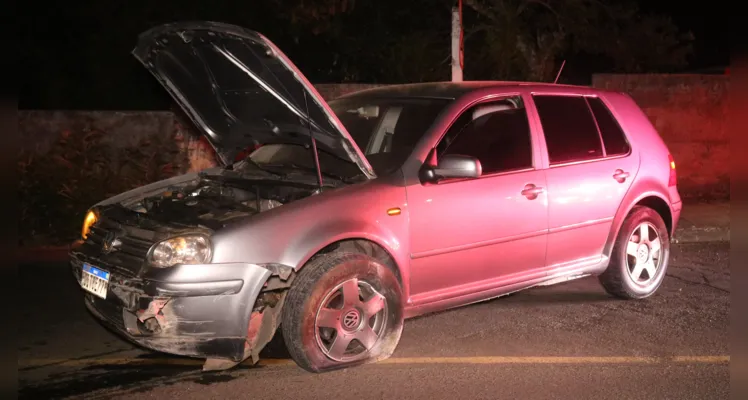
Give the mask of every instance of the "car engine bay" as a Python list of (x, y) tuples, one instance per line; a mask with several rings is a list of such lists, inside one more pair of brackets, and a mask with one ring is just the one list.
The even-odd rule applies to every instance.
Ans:
[(127, 208), (150, 220), (168, 225), (176, 223), (181, 225), (204, 226), (211, 229), (217, 229), (260, 213), (309, 196), (319, 191), (316, 186), (300, 183), (261, 179), (232, 178), (217, 175), (213, 176), (203, 176), (192, 181), (166, 188), (158, 194), (152, 195), (133, 202), (120, 204), (120, 208)]

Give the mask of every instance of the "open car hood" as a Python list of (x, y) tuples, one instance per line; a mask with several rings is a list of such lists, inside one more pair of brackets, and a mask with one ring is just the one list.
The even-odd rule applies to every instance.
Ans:
[(369, 178), (375, 177), (374, 171), (361, 151), (325, 101), (287, 57), (271, 42), (259, 33), (233, 25), (211, 22), (181, 22), (158, 26), (141, 34), (133, 54), (160, 82), (201, 130), (218, 154), (224, 164), (230, 164), (239, 153), (255, 145), (269, 143), (283, 143), (310, 144), (310, 131), (320, 149), (352, 162)]

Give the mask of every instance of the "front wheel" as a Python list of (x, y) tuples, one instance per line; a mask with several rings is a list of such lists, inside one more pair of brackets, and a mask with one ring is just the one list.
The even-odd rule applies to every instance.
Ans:
[(282, 316), (282, 332), (291, 357), (301, 367), (312, 372), (319, 372), (347, 367), (380, 360), (389, 357), (395, 350), (403, 328), (403, 308), (401, 287), (393, 271), (375, 259), (364, 254), (341, 252), (333, 252), (316, 257), (302, 269), (288, 293)]
[(648, 297), (655, 293), (661, 284), (666, 273), (670, 252), (670, 242), (667, 228), (661, 216), (655, 211), (647, 207), (637, 206), (631, 212), (624, 221), (616, 239), (611, 255), (610, 264), (606, 270), (599, 278), (600, 282), (608, 293), (623, 299), (639, 299)]

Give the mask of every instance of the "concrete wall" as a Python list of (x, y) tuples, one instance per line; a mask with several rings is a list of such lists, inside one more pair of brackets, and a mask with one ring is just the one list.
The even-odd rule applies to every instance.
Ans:
[(725, 198), (729, 197), (729, 169), (730, 145), (726, 127), (729, 75), (615, 75), (601, 74), (593, 76), (593, 86), (628, 93), (644, 110), (668, 146), (676, 162), (679, 182), (679, 189), (685, 197), (703, 197)]
[(190, 170), (199, 170), (215, 164), (212, 151), (191, 126), (176, 118), (174, 113), (167, 111), (148, 112), (136, 111), (53, 111), (19, 110), (19, 128), (22, 151), (42, 155), (46, 154), (55, 143), (70, 132), (88, 132), (97, 131), (105, 133), (101, 142), (105, 145), (108, 152), (108, 158), (112, 164), (113, 169), (117, 169), (117, 162), (124, 149), (133, 148), (150, 136), (169, 137), (173, 135), (177, 147), (189, 157)]
[[(672, 152), (678, 166), (679, 186), (684, 197), (729, 197), (729, 143), (725, 127), (728, 77), (713, 75), (595, 75), (592, 86), (627, 92), (637, 101), (651, 119)], [(176, 135), (180, 147), (190, 157), (190, 170), (199, 170), (215, 164), (212, 150), (188, 122), (168, 111), (161, 112), (39, 111), (19, 111), (19, 126), (24, 150), (39, 154), (45, 153), (64, 131), (74, 131), (97, 129), (107, 133), (106, 137), (113, 148), (127, 148), (148, 135)], [(331, 99), (348, 93), (379, 86), (374, 84), (320, 84), (315, 86), (324, 98)]]
[[(198, 133), (191, 122), (182, 115), (167, 111), (53, 111), (19, 110), (19, 129), (21, 136), (21, 147), (24, 152), (31, 152), (35, 154), (45, 154), (59, 139), (67, 131), (91, 131), (96, 130), (107, 133), (105, 142), (112, 150), (113, 156), (120, 149), (132, 147), (142, 139), (152, 135), (167, 136), (174, 134), (178, 142), (178, 146), (188, 155), (190, 162), (190, 170), (200, 170), (217, 164), (211, 147)], [(332, 99), (346, 94), (379, 86), (375, 84), (352, 84), (320, 84), (315, 87), (325, 99)], [(112, 156), (113, 162), (117, 158)]]

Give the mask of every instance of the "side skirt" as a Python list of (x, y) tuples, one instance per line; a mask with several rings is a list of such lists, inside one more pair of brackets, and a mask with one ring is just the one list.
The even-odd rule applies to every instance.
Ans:
[(462, 291), (454, 296), (438, 298), (433, 301), (427, 301), (408, 306), (405, 311), (405, 318), (412, 318), (426, 314), (460, 307), (485, 301), (504, 296), (538, 286), (549, 286), (593, 275), (598, 275), (605, 271), (609, 263), (609, 259), (606, 255), (592, 260), (587, 259), (572, 263), (547, 268), (531, 274), (529, 278), (519, 281), (515, 279), (508, 282), (508, 278), (497, 282), (489, 287), (479, 291), (469, 292)]

